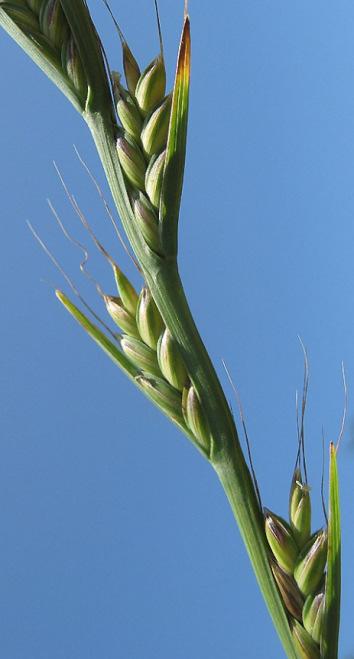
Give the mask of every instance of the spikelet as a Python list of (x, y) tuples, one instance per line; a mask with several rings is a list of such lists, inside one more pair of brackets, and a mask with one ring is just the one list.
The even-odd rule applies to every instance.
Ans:
[(285, 605), (289, 613), (295, 618), (301, 622), (302, 620), (302, 613), (304, 602), (303, 597), (293, 577), (284, 571), (276, 561), (272, 560), (271, 563), (271, 568)]
[(69, 36), (69, 27), (64, 14), (59, 0), (44, 0), (41, 7), (39, 15), (39, 21), (42, 32), (56, 49), (60, 49)]
[(163, 58), (160, 54), (157, 58), (152, 61), (141, 75), (137, 83), (135, 91), (135, 97), (141, 112), (145, 115), (150, 112), (161, 102), (165, 95), (166, 83), (166, 72)]
[(167, 140), (172, 98), (170, 95), (157, 107), (145, 121), (141, 131), (141, 139), (144, 150), (147, 156), (151, 158), (155, 154), (160, 152), (165, 147)]
[(311, 507), (310, 492), (308, 486), (303, 484), (300, 469), (296, 468), (294, 472), (290, 493), (289, 502), (289, 515), (291, 528), (295, 539), (300, 549), (309, 540), (311, 532)]
[(151, 378), (144, 376), (138, 376), (136, 379), (138, 383), (149, 396), (155, 402), (172, 418), (183, 422), (183, 418), (181, 412), (181, 395), (167, 383), (163, 380), (159, 378)]
[(28, 10), (26, 6), (22, 6), (8, 3), (7, 5), (3, 7), (8, 15), (25, 34), (34, 33), (34, 34), (38, 33), (40, 28), (39, 26), (38, 19), (35, 14)]
[(115, 91), (117, 114), (124, 130), (129, 134), (137, 141), (139, 141), (143, 125), (143, 120), (134, 100), (132, 96), (125, 91), (117, 81), (114, 86)]
[(325, 597), (324, 588), (321, 591), (315, 594), (310, 594), (306, 600), (303, 609), (303, 623), (305, 628), (318, 645), (320, 644), (324, 613)]
[(327, 531), (323, 529), (314, 534), (300, 553), (296, 562), (294, 573), (294, 577), (302, 593), (307, 596), (318, 588), (319, 584), (322, 580), (327, 558)]
[(6, 2), (0, 0), (1, 7), (32, 43), (39, 52), (41, 58), (48, 61), (62, 73), (63, 79), (63, 86), (69, 87), (72, 98), (79, 102), (79, 107), (83, 110), (88, 94), (88, 88), (87, 77), (78, 51), (73, 39), (68, 22), (62, 8), (60, 0), (14, 0)]
[(132, 137), (127, 132), (124, 137), (122, 136), (118, 137), (117, 142), (117, 147), (118, 157), (123, 170), (127, 178), (134, 188), (141, 190), (145, 190), (145, 183), (146, 163), (142, 151)]
[(327, 529), (322, 529), (311, 536), (311, 513), (310, 488), (303, 481), (301, 471), (298, 467), (294, 471), (290, 490), (289, 503), (289, 513), (290, 525), (284, 520), (266, 510), (266, 535), (273, 554), (271, 561), (271, 568), (285, 607), (288, 613), (292, 616), (291, 625), (294, 644), (298, 656), (307, 659), (320, 657), (320, 646), (323, 623), (325, 595), (324, 587), (319, 591), (320, 584), (325, 582), (325, 570), (327, 559)]
[(155, 252), (159, 253), (161, 246), (159, 232), (159, 225), (157, 216), (154, 208), (146, 195), (141, 192), (133, 200), (133, 209), (136, 220), (142, 234), (148, 246)]
[(145, 182), (145, 186), (147, 194), (153, 206), (159, 208), (162, 184), (165, 159), (165, 150), (159, 156), (155, 156), (152, 158), (146, 171)]
[(317, 644), (310, 635), (298, 621), (294, 620), (291, 627), (294, 643), (296, 649), (298, 654), (301, 659), (320, 659), (320, 651)]
[(165, 96), (166, 84), (166, 74), (164, 60), (161, 54), (151, 62), (142, 74), (135, 59), (125, 41), (123, 39), (123, 61), (128, 90), (123, 89), (119, 73), (113, 73), (112, 77), (118, 117), (123, 131), (117, 141), (117, 148), (119, 161), (128, 183), (128, 191), (137, 226), (148, 247), (162, 257), (159, 209), (165, 164), (166, 150), (172, 103), (172, 95)]
[(144, 343), (140, 340), (133, 337), (124, 335), (121, 339), (121, 345), (124, 352), (133, 363), (142, 371), (153, 376), (161, 376), (161, 374), (157, 360), (156, 353)]
[(182, 392), (183, 389), (188, 379), (187, 371), (179, 351), (177, 343), (167, 328), (163, 333), (160, 337), (157, 346), (157, 357), (161, 372), (167, 381), (176, 389)]
[(135, 318), (125, 307), (121, 298), (112, 296), (105, 295), (104, 300), (107, 311), (115, 323), (125, 332), (131, 336), (138, 338), (140, 337)]
[(141, 73), (139, 66), (130, 49), (125, 39), (122, 44), (123, 56), (123, 65), (127, 86), (129, 91), (132, 96), (134, 96), (137, 84), (140, 78)]
[(115, 262), (112, 266), (118, 291), (119, 294), (125, 309), (135, 318), (138, 301), (138, 295), (134, 287)]
[(266, 508), (264, 509), (265, 521), (265, 529), (267, 540), (278, 563), (285, 572), (292, 574), (294, 569), (298, 553), (298, 548), (295, 541), (290, 527), (285, 520), (280, 517)]
[(136, 318), (137, 326), (142, 339), (148, 346), (154, 350), (156, 350), (159, 338), (164, 328), (164, 324), (159, 311), (149, 289), (145, 286), (140, 293), (137, 309)]
[(206, 451), (209, 452), (210, 448), (210, 434), (209, 429), (200, 400), (194, 387), (190, 386), (189, 388), (184, 388), (182, 395), (182, 406), (183, 414), (186, 424), (192, 432), (193, 434)]
[(87, 97), (88, 88), (87, 85), (86, 76), (82, 64), (80, 56), (76, 47), (72, 36), (69, 36), (68, 40), (62, 45), (61, 58), (63, 68), (66, 72), (69, 78), (73, 84), (80, 97), (84, 99)]

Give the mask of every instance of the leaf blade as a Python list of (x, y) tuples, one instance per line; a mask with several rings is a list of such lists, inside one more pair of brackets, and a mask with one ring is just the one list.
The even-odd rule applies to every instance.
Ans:
[(336, 659), (338, 655), (338, 645), (340, 618), (341, 576), (341, 530), (340, 513), (339, 484), (336, 453), (337, 453), (335, 445), (331, 442), (330, 448), (329, 485), (329, 504), (328, 537), (327, 569), (325, 603), (324, 625), (321, 642), (321, 656), (325, 659)]
[(168, 135), (161, 196), (160, 211), (162, 243), (168, 254), (175, 254), (177, 250), (177, 237), (178, 221), (182, 192), (186, 153), (189, 101), (190, 77), (191, 49), (190, 28), (190, 21), (187, 15), (184, 22), (180, 43), (172, 100), (171, 114)]

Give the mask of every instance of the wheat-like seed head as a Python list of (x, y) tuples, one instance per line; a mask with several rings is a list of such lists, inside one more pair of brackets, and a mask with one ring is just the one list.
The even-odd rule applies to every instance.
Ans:
[(289, 614), (294, 643), (300, 657), (307, 659), (318, 659), (321, 655), (320, 645), (323, 625), (325, 598), (325, 572), (327, 557), (327, 529), (322, 529), (311, 535), (311, 512), (310, 489), (303, 481), (300, 468), (297, 466), (294, 472), (290, 490), (289, 503), (289, 524), (270, 511), (265, 509), (265, 524), (266, 534), (272, 554), (271, 567), (286, 609)]
[(84, 108), (88, 95), (88, 83), (79, 53), (74, 40), (68, 23), (59, 0), (13, 0), (9, 3), (5, 0), (0, 0), (0, 8), (13, 22), (38, 51), (60, 71), (66, 82), (70, 86), (82, 108)]
[(143, 286), (139, 296), (120, 268), (114, 264), (114, 270), (119, 296), (104, 295), (103, 300), (109, 314), (115, 323), (124, 333), (119, 339), (121, 348), (128, 359), (138, 370), (136, 381), (152, 400), (160, 405), (169, 415), (181, 425), (185, 425), (195, 438), (197, 444), (207, 455), (210, 449), (210, 434), (201, 403), (192, 385), (185, 365), (176, 342), (166, 327), (147, 286)]
[(113, 73), (113, 79), (117, 112), (122, 131), (117, 140), (117, 150), (120, 163), (125, 175), (137, 226), (148, 247), (158, 254), (162, 251), (159, 229), (159, 207), (167, 141), (171, 110), (171, 95), (165, 96), (166, 80), (165, 64), (162, 53), (153, 60), (142, 73), (128, 45), (123, 40), (123, 63), (126, 77), (127, 89), (122, 86), (119, 74)]

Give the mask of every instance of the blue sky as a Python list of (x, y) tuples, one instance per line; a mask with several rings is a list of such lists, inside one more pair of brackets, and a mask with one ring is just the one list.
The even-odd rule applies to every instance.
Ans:
[[(1, 442), (0, 447), (1, 554), (0, 579), (1, 654), (8, 659), (117, 659), (191, 659), (282, 657), (283, 653), (271, 625), (224, 494), (212, 470), (176, 430), (134, 389), (61, 309), (51, 290), (65, 284), (35, 243), (24, 222), (30, 219), (89, 299), (95, 300), (95, 289), (79, 275), (80, 254), (59, 233), (45, 203), (49, 196), (67, 225), (79, 237), (84, 237), (58, 183), (52, 164), (54, 158), (96, 230), (128, 273), (134, 276), (116, 240), (95, 192), (73, 153), (74, 142), (104, 187), (101, 169), (85, 125), (61, 94), (3, 33), (0, 42), (2, 96), (0, 150), (2, 231), (0, 265), (2, 288), (2, 338), (0, 349)], [(348, 423), (340, 454), (343, 531), (343, 593), (340, 659), (354, 659), (351, 607), (353, 578), (353, 444), (354, 320), (354, 5), (348, 0), (340, 3), (267, 1), (203, 3), (191, 1), (193, 60), (187, 167), (180, 226), (180, 265), (191, 306), (230, 400), (233, 396), (220, 362), (224, 357), (241, 395), (262, 495), (266, 505), (284, 516), (296, 448), (295, 391), (301, 388), (303, 366), (298, 334), (307, 346), (310, 362), (310, 390), (306, 426), (309, 470), (316, 528), (323, 524), (320, 501), (323, 426), (326, 442), (337, 438), (343, 407), (341, 360), (345, 362), (349, 393)], [(112, 1), (112, 6), (142, 66), (151, 60), (158, 48), (152, 1)], [(182, 1), (160, 0), (170, 85), (173, 75), (183, 10)], [(115, 69), (121, 68), (119, 43), (101, 2), (90, 2)], [(92, 271), (108, 292), (115, 290), (105, 263), (92, 253)]]

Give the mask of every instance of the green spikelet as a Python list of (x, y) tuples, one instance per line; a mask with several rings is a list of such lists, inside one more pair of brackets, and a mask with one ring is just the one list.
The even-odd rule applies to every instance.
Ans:
[(154, 207), (159, 208), (164, 167), (166, 153), (163, 151), (160, 155), (152, 158), (146, 171), (145, 183), (146, 191), (151, 202)]
[(143, 190), (145, 189), (145, 185), (146, 163), (143, 155), (139, 147), (130, 135), (126, 134), (124, 137), (120, 136), (117, 140), (117, 147), (118, 157), (123, 170), (127, 178), (133, 187)]
[(294, 620), (291, 627), (294, 641), (294, 644), (298, 654), (301, 659), (320, 659), (320, 653), (319, 649), (317, 645), (310, 635), (298, 621)]
[(265, 508), (264, 510), (265, 520), (265, 530), (267, 539), (274, 556), (281, 567), (287, 573), (292, 574), (294, 569), (298, 553), (298, 548), (295, 541), (290, 527), (285, 520), (273, 513), (269, 509)]
[(181, 394), (174, 389), (167, 383), (161, 379), (157, 378), (151, 378), (143, 376), (139, 376), (136, 378), (138, 383), (146, 392), (150, 397), (155, 402), (171, 417), (183, 423), (183, 419), (181, 413)]
[(157, 345), (157, 357), (160, 368), (163, 375), (172, 386), (182, 392), (183, 388), (186, 384), (188, 377), (187, 372), (179, 351), (177, 343), (167, 328), (162, 335), (161, 335)]
[(140, 338), (139, 332), (136, 323), (135, 317), (129, 313), (123, 304), (121, 298), (112, 296), (104, 296), (104, 300), (106, 307), (107, 311), (116, 324), (125, 332), (131, 336), (138, 338)]
[(190, 429), (196, 438), (206, 451), (209, 452), (210, 448), (210, 435), (208, 425), (198, 396), (193, 386), (188, 387), (190, 388), (184, 388), (182, 395), (182, 406), (183, 414), (186, 424)]
[(276, 561), (272, 560), (271, 564), (271, 568), (285, 605), (290, 614), (301, 622), (302, 620), (302, 612), (304, 601), (303, 597), (295, 581), (291, 575), (287, 573), (278, 565)]
[(122, 45), (123, 55), (123, 65), (127, 86), (129, 91), (132, 96), (134, 96), (137, 84), (139, 80), (141, 75), (139, 66), (130, 49), (127, 43), (124, 41)]
[(141, 139), (145, 153), (151, 158), (155, 154), (159, 152), (166, 147), (171, 108), (171, 96), (168, 96), (161, 104), (145, 121), (141, 134)]
[(121, 87), (117, 94), (118, 98), (116, 104), (118, 116), (125, 131), (138, 141), (142, 132), (143, 121), (141, 116), (132, 97), (128, 94), (124, 93), (124, 91)]
[(317, 644), (320, 644), (323, 622), (325, 599), (324, 589), (316, 594), (310, 594), (306, 600), (303, 609), (303, 623), (305, 628)]
[(146, 287), (144, 287), (141, 292), (138, 303), (136, 316), (136, 320), (139, 332), (142, 339), (148, 346), (154, 350), (156, 350), (159, 338), (164, 328), (164, 324), (159, 311), (152, 297), (150, 290)]
[(61, 57), (63, 69), (66, 70), (68, 76), (74, 86), (80, 97), (84, 100), (86, 99), (88, 91), (86, 77), (79, 54), (72, 37), (70, 36), (66, 43), (62, 47), (62, 53)]
[(138, 295), (135, 289), (131, 283), (121, 270), (116, 264), (112, 265), (118, 291), (124, 307), (128, 313), (129, 313), (135, 318), (137, 308), (138, 300)]
[(64, 14), (59, 0), (44, 0), (41, 7), (39, 15), (39, 22), (42, 31), (56, 49), (60, 49), (69, 36), (69, 27)]
[(300, 549), (306, 544), (310, 537), (311, 531), (311, 507), (310, 494), (308, 486), (303, 484), (300, 469), (296, 468), (294, 472), (290, 493), (289, 502), (289, 513), (290, 523), (294, 537)]
[(164, 62), (162, 56), (160, 55), (155, 59), (153, 60), (141, 75), (137, 83), (135, 91), (135, 97), (141, 112), (145, 115), (152, 111), (161, 102), (165, 95), (166, 83), (166, 74)]
[(136, 366), (147, 374), (159, 377), (161, 375), (157, 360), (156, 353), (144, 343), (138, 339), (128, 336), (123, 336), (121, 340), (121, 345), (122, 349), (127, 356)]
[(158, 253), (161, 249), (161, 243), (159, 234), (158, 221), (155, 210), (151, 203), (144, 194), (140, 192), (138, 196), (135, 197), (133, 204), (134, 214), (141, 232), (148, 246), (154, 251)]
[(327, 531), (323, 529), (315, 533), (300, 553), (297, 559), (294, 570), (294, 577), (302, 593), (306, 597), (311, 593), (316, 591), (323, 577), (325, 567), (327, 558)]
[(5, 10), (8, 15), (25, 34), (38, 33), (40, 28), (39, 27), (38, 19), (35, 14), (28, 10), (26, 6), (17, 5), (14, 3), (5, 3), (1, 4), (1, 9)]

